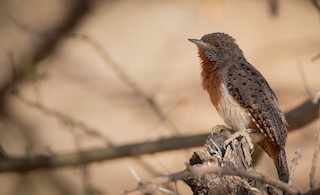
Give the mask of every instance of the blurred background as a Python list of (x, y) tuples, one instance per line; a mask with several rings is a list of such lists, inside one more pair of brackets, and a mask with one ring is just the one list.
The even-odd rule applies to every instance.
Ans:
[[(127, 1), (45, 0), (1, 0), (0, 5), (0, 88), (1, 101), (0, 128), (0, 144), (7, 155), (15, 157), (32, 156), (43, 154), (61, 154), (130, 143), (148, 141), (176, 135), (189, 135), (209, 132), (212, 127), (223, 122), (211, 104), (208, 95), (201, 88), (199, 59), (195, 45), (186, 40), (190, 38), (200, 38), (205, 34), (213, 32), (224, 32), (233, 36), (244, 52), (246, 57), (266, 78), (277, 95), (283, 112), (291, 109), (318, 91), (320, 86), (320, 59), (316, 59), (320, 52), (320, 32), (319, 1), (301, 0), (241, 0), (237, 1), (225, 0), (210, 0), (194, 1), (190, 0), (160, 1), (138, 0)], [(126, 190), (134, 189), (138, 184), (128, 167), (132, 167), (141, 179), (149, 179), (160, 175), (182, 170), (194, 151), (204, 148), (192, 148), (192, 149), (172, 151), (96, 163), (85, 166), (60, 168), (53, 170), (41, 170), (23, 174), (7, 173), (0, 173), (0, 195), (77, 194), (121, 194)], [(297, 149), (301, 150), (302, 155), (293, 177), (293, 185), (301, 190), (308, 190), (312, 156), (316, 142), (317, 126), (315, 122), (303, 129), (290, 133), (287, 143), (287, 153), (289, 165)], [(256, 169), (270, 176), (277, 177), (273, 163), (265, 153), (256, 166)], [(186, 185), (179, 181), (178, 188), (180, 194), (192, 194)], [(316, 171), (317, 187), (320, 183), (320, 165)], [(156, 104), (150, 104), (150, 97)]]

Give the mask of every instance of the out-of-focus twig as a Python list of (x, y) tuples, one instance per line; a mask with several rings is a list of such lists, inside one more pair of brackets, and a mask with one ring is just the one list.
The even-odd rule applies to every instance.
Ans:
[(27, 105), (32, 107), (45, 114), (48, 116), (52, 116), (62, 122), (67, 126), (81, 129), (86, 135), (97, 138), (102, 139), (107, 145), (111, 146), (112, 142), (109, 138), (102, 134), (97, 130), (91, 127), (90, 127), (81, 121), (78, 121), (63, 113), (48, 108), (44, 105), (40, 103), (36, 102), (33, 102), (23, 97), (18, 93), (11, 93), (22, 102)]
[(310, 89), (307, 81), (307, 77), (303, 66), (301, 62), (299, 61), (298, 60), (298, 65), (300, 76), (302, 81), (303, 87), (309, 98), (310, 96), (311, 98), (312, 93)]
[(299, 105), (297, 106), (285, 113), (286, 118), (289, 125), (288, 128), (289, 132), (292, 131), (296, 130), (310, 123), (318, 118), (319, 114), (318, 110), (320, 103), (320, 92), (319, 92), (313, 97), (308, 99)]
[[(26, 40), (27, 42), (32, 41), (33, 43), (30, 48), (19, 48), (19, 46), (9, 49), (12, 54), (20, 56), (14, 56), (18, 59), (17, 62), (17, 67), (23, 69), (31, 69), (35, 67), (39, 61), (47, 56), (54, 48), (57, 43), (64, 34), (67, 33), (76, 26), (81, 19), (89, 12), (89, 2), (85, 0), (80, 0), (78, 1), (64, 1), (59, 8), (61, 14), (48, 23), (44, 22), (40, 23), (25, 21), (25, 18), (17, 18), (14, 11), (16, 5), (22, 6), (21, 4), (17, 4), (12, 1), (1, 1), (6, 3), (4, 3), (1, 8), (1, 13), (4, 18), (0, 19), (5, 19), (12, 24), (13, 27), (20, 32), (24, 33), (27, 37), (17, 41), (22, 41)], [(20, 81), (23, 75), (19, 78), (10, 76), (3, 78), (0, 84), (0, 96), (6, 92), (11, 86)], [(42, 11), (40, 17), (44, 17), (46, 13)], [(21, 58), (24, 52), (28, 56), (24, 56), (22, 60)], [(23, 52), (16, 52), (14, 48), (20, 51), (21, 50)], [(69, 11), (61, 11), (65, 9)]]
[(78, 38), (86, 43), (90, 44), (102, 58), (107, 66), (111, 68), (113, 72), (117, 75), (119, 79), (131, 89), (134, 93), (136, 95), (142, 98), (155, 114), (159, 119), (160, 121), (164, 121), (168, 126), (170, 130), (171, 130), (175, 133), (179, 133), (179, 131), (175, 124), (168, 118), (157, 101), (156, 101), (154, 97), (145, 93), (142, 89), (134, 80), (129, 74), (125, 72), (121, 66), (114, 60), (103, 46), (97, 41), (93, 38), (87, 35), (83, 34), (74, 33), (70, 33), (69, 32), (68, 37), (73, 37)]
[(279, 0), (268, 0), (269, 9), (272, 16), (278, 16), (279, 12)]
[(291, 162), (292, 162), (290, 169), (290, 175), (288, 184), (291, 185), (292, 183), (292, 179), (296, 168), (298, 164), (298, 162), (301, 158), (301, 152), (299, 149), (295, 151), (295, 154)]
[(85, 195), (102, 195), (103, 193), (104, 192), (94, 186), (92, 183), (91, 177), (89, 169), (89, 167), (85, 165), (81, 168), (82, 174), (81, 174), (83, 185), (84, 190), (83, 190)]
[[(320, 58), (320, 53), (319, 53), (310, 60), (313, 62)], [(319, 7), (320, 8), (320, 7)], [(319, 10), (320, 10), (320, 9)]]
[[(320, 1), (318, 0), (310, 0), (311, 2), (318, 11), (320, 11)], [(320, 53), (319, 56), (320, 58)]]
[(302, 193), (302, 195), (316, 195), (320, 194), (320, 188), (318, 188), (316, 189), (307, 191), (307, 192)]
[[(7, 13), (6, 15), (12, 23), (22, 32), (30, 35), (35, 38), (45, 40), (36, 50), (35, 55), (33, 60), (34, 64), (42, 59), (49, 54), (59, 40), (72, 29), (76, 26), (81, 19), (90, 11), (90, 7), (89, 3), (85, 0), (80, 0), (76, 2), (71, 2), (64, 4), (69, 7), (69, 11), (64, 13), (67, 13), (60, 22), (54, 29), (40, 30), (39, 27), (34, 25), (36, 23), (28, 23), (19, 18), (16, 18), (12, 13)], [(42, 28), (44, 26), (39, 26)]]

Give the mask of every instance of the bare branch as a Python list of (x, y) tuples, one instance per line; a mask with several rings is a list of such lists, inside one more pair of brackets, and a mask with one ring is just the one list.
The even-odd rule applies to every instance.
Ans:
[[(173, 181), (184, 180), (192, 189), (195, 194), (213, 194), (211, 193), (222, 194), (219, 192), (223, 192), (227, 193), (231, 191), (237, 194), (236, 192), (243, 193), (249, 191), (242, 191), (246, 188), (251, 191), (257, 191), (258, 189), (254, 187), (255, 183), (248, 183), (246, 180), (260, 182), (263, 184), (268, 184), (277, 188), (290, 194), (299, 194), (300, 192), (286, 183), (276, 179), (267, 176), (252, 170), (250, 166), (252, 162), (239, 153), (245, 154), (250, 148), (245, 138), (239, 140), (235, 139), (224, 150), (224, 141), (232, 135), (222, 126), (216, 126), (215, 129), (222, 128), (219, 132), (214, 132), (209, 137), (206, 144), (207, 148), (204, 152), (195, 152), (190, 160), (190, 164), (187, 165), (187, 169), (183, 171), (173, 173), (148, 180), (139, 182), (137, 189), (126, 192), (127, 195), (140, 194), (155, 194), (162, 185)], [(220, 156), (216, 146), (217, 144), (223, 152), (223, 156)], [(225, 190), (224, 188), (225, 184), (227, 185)], [(243, 185), (244, 181), (247, 185)], [(211, 144), (216, 141), (216, 144)]]
[[(102, 149), (98, 149), (84, 152), (61, 155), (43, 156), (38, 156), (27, 158), (8, 158), (0, 161), (0, 172), (19, 171), (29, 171), (41, 168), (51, 168), (91, 163), (91, 162), (107, 160), (153, 153), (193, 147), (202, 146), (209, 134), (198, 134), (200, 135), (179, 136), (160, 139), (155, 141), (143, 142), (108, 148)], [(295, 129), (303, 126), (314, 120), (318, 115), (318, 109), (313, 108), (318, 106), (318, 97), (316, 102), (311, 99), (306, 101), (286, 114), (289, 125), (291, 131)], [(48, 111), (41, 105), (30, 102), (26, 103), (36, 107), (45, 112)], [(62, 120), (69, 119), (66, 121), (73, 121), (74, 124), (81, 125), (69, 117), (62, 116)], [(55, 115), (59, 118), (62, 113), (49, 112), (49, 114)]]
[(318, 118), (319, 112), (318, 114), (319, 100), (319, 92), (313, 97), (308, 99), (296, 107), (289, 111), (285, 113), (286, 118), (289, 125), (288, 130), (291, 131), (298, 129), (310, 123), (316, 119)]
[(187, 148), (195, 146), (202, 146), (208, 134), (200, 134), (202, 135), (190, 136), (182, 136), (172, 137), (155, 141), (144, 142), (136, 143), (114, 147), (99, 149), (90, 150), (77, 153), (73, 153), (61, 155), (41, 155), (33, 157), (27, 158), (12, 158), (2, 159), (0, 162), (0, 172), (21, 172), (30, 171), (41, 168), (55, 168), (67, 166), (74, 166), (113, 159), (127, 157), (135, 157), (144, 154), (150, 154), (158, 152), (165, 151)]

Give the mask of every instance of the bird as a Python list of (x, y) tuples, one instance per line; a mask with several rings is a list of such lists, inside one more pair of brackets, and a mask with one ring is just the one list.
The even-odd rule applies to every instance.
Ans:
[(212, 103), (227, 126), (231, 127), (236, 132), (245, 132), (259, 135), (254, 143), (262, 148), (272, 159), (275, 165), (280, 180), (284, 182), (288, 183), (289, 179), (289, 172), (286, 157), (285, 147), (287, 136), (287, 123), (284, 115), (279, 107), (277, 97), (266, 80), (258, 70), (248, 62), (240, 48), (233, 37), (225, 33), (219, 32), (204, 35), (201, 39), (187, 39), (198, 47), (198, 54), (201, 61), (201, 67), (202, 87), (209, 95)]

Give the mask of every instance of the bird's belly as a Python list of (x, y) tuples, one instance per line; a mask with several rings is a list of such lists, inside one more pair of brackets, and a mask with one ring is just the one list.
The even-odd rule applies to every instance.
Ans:
[(228, 126), (237, 131), (242, 130), (249, 128), (251, 121), (250, 117), (248, 113), (244, 108), (240, 106), (240, 105), (229, 93), (227, 88), (223, 83), (221, 86), (222, 94), (221, 98), (216, 107), (219, 114), (226, 124)]

